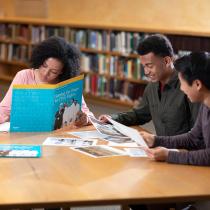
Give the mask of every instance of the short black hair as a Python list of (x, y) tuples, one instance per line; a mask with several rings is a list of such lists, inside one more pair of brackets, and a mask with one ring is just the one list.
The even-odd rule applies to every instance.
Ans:
[(34, 48), (32, 52), (31, 59), (31, 67), (35, 69), (39, 68), (48, 58), (55, 58), (62, 62), (64, 66), (63, 68), (63, 72), (59, 77), (59, 81), (63, 81), (67, 79), (69, 79), (78, 75), (80, 71), (80, 56), (81, 54), (78, 48), (72, 44), (69, 43), (64, 39), (60, 37), (53, 36), (43, 41), (36, 46)]
[(142, 41), (141, 40), (138, 46), (137, 51), (139, 55), (145, 55), (149, 53), (153, 53), (158, 56), (163, 57), (169, 56), (172, 57), (174, 56), (174, 53), (173, 48), (171, 43), (167, 37), (161, 34), (155, 34), (148, 36)]
[(209, 53), (205, 52), (194, 52), (177, 59), (174, 63), (175, 69), (179, 72), (181, 73), (182, 77), (186, 80), (189, 85), (192, 85), (193, 81), (197, 79), (201, 81), (206, 88), (210, 90), (210, 57)]

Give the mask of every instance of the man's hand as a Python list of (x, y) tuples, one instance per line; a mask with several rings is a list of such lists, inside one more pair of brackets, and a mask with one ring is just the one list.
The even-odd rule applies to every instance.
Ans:
[(167, 158), (169, 153), (169, 149), (162, 147), (157, 147), (155, 148), (150, 149), (148, 148), (142, 148), (144, 149), (148, 156), (149, 157), (152, 159), (153, 159), (157, 161), (166, 161)]
[(74, 124), (74, 125), (79, 127), (88, 125), (89, 123), (88, 117), (87, 114), (83, 113), (85, 112), (79, 111), (77, 114), (76, 120)]
[(108, 121), (107, 117), (108, 118), (111, 118), (111, 116), (107, 115), (100, 115), (98, 119), (103, 123), (107, 123)]
[(153, 134), (147, 133), (149, 132), (141, 131), (140, 133), (143, 138), (147, 144), (149, 148), (150, 147), (153, 147), (155, 139), (155, 135)]

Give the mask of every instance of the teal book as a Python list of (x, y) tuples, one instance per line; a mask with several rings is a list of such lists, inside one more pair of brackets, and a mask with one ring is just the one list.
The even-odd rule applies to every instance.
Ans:
[(81, 109), (82, 100), (83, 84), (84, 75), (80, 75), (80, 76), (64, 81), (54, 85), (50, 84), (28, 85), (14, 85), (12, 95), (11, 115), (10, 124), (10, 132), (47, 132), (61, 128), (68, 125), (72, 123), (76, 120), (77, 114)]
[(0, 144), (0, 157), (28, 157), (37, 158), (41, 157), (42, 154), (41, 147), (40, 145), (21, 145), (13, 144), (15, 145), (9, 144)]

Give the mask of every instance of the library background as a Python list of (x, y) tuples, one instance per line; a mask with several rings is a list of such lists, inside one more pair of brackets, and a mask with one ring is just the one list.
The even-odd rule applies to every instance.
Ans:
[(28, 67), (31, 51), (37, 43), (51, 36), (60, 36), (79, 47), (82, 53), (81, 62), (81, 73), (85, 73), (85, 81), (84, 92), (85, 98), (90, 107), (99, 107), (98, 114), (130, 109), (142, 95), (147, 82), (139, 59), (136, 50), (138, 44), (146, 35), (154, 33), (162, 33), (168, 36), (178, 57), (186, 52), (199, 50), (210, 51), (210, 24), (206, 21), (210, 16), (208, 10), (209, 4), (208, 0), (199, 2), (185, 0), (171, 1), (170, 6), (166, 0), (157, 1), (151, 0), (146, 2), (142, 0), (107, 0), (102, 1), (92, 0), (62, 0), (58, 1), (36, 0), (0, 0), (0, 81), (1, 87), (0, 100), (2, 98), (9, 85), (17, 71)]

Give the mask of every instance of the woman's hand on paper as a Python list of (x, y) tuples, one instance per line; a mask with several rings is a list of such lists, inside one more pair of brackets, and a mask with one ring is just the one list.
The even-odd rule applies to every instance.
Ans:
[(143, 138), (147, 144), (149, 148), (150, 147), (153, 147), (155, 140), (155, 135), (144, 131), (141, 131), (140, 133)]

